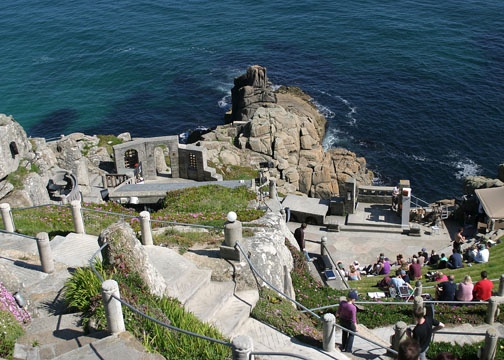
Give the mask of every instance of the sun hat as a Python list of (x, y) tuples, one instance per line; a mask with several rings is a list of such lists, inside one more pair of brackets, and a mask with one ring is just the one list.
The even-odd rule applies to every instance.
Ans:
[(406, 274), (405, 270), (401, 270), (400, 273), (402, 275), (406, 275)]
[(349, 299), (353, 299), (357, 300), (358, 299), (358, 295), (357, 291), (353, 290), (349, 292), (348, 297)]

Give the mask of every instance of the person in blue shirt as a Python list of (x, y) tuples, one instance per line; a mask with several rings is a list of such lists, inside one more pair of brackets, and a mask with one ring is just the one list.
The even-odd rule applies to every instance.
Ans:
[(463, 260), (462, 256), (458, 251), (454, 249), (452, 254), (448, 260), (447, 265), (448, 268), (451, 269), (455, 269), (462, 268), (463, 266)]

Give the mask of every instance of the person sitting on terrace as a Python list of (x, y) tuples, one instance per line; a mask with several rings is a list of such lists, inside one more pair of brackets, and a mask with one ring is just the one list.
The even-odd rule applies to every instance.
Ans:
[(437, 266), (438, 269), (445, 269), (447, 267), (448, 259), (444, 253), (442, 253), (438, 263)]
[(443, 301), (454, 301), (455, 299), (456, 292), (457, 288), (457, 286), (454, 281), (455, 280), (455, 276), (454, 275), (450, 275), (447, 281), (442, 282), (437, 284), (436, 287), (436, 296), (438, 300)]
[(436, 252), (437, 251), (433, 250), (431, 252), (431, 256), (429, 258), (428, 264), (431, 265), (437, 265), (439, 261), (440, 257)]
[(456, 294), (456, 299), (459, 301), (472, 301), (473, 299), (473, 290), (474, 286), (470, 275), (465, 275), (463, 282), (458, 283), (458, 288)]
[(485, 244), (479, 244), (477, 251), (475, 248), (471, 253), (473, 261), (477, 263), (487, 263), (489, 260), (489, 251), (487, 248)]
[(418, 258), (414, 257), (412, 260), (412, 264), (410, 264), (409, 271), (409, 275), (410, 279), (417, 280), (421, 280), (422, 276), (422, 269), (420, 264), (418, 260)]
[(447, 275), (440, 271), (439, 271), (434, 274), (434, 281), (439, 282), (449, 281)]
[(462, 268), (463, 266), (463, 262), (462, 255), (455, 249), (453, 249), (453, 252), (448, 261), (447, 266), (450, 269), (455, 269)]
[(394, 277), (390, 279), (390, 286), (394, 287), (399, 293), (400, 286), (401, 287), (405, 285), (411, 290), (413, 290), (413, 287), (407, 282), (402, 278), (406, 276), (406, 272), (403, 270), (398, 270), (397, 275)]
[(473, 296), (474, 300), (478, 300), (484, 301), (489, 300), (492, 295), (493, 284), (492, 281), (487, 278), (488, 276), (486, 271), (482, 271), (481, 274), (481, 280), (477, 282), (474, 286), (473, 291)]
[(360, 271), (356, 268), (354, 264), (349, 265), (348, 280), (361, 280)]

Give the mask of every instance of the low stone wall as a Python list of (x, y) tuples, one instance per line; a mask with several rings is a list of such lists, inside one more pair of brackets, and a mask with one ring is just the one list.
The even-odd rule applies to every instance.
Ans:
[(392, 195), (393, 187), (387, 186), (360, 186), (358, 190), (358, 194), (357, 201), (363, 203), (388, 204), (392, 204)]

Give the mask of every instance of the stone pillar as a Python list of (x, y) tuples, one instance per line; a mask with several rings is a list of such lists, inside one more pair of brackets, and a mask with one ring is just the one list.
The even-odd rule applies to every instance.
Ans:
[(114, 280), (107, 280), (102, 283), (102, 299), (105, 310), (108, 331), (113, 334), (121, 333), (125, 331), (124, 319), (123, 318), (121, 302), (112, 296), (120, 298), (118, 283)]
[(489, 300), (485, 321), (488, 324), (493, 325), (495, 320), (496, 313), (498, 308), (498, 298), (494, 296), (492, 296)]
[(220, 247), (220, 253), (221, 257), (225, 259), (232, 260), (241, 261), (240, 249), (236, 248), (236, 244), (242, 240), (242, 226), (241, 222), (237, 220), (237, 216), (235, 212), (229, 212), (227, 215), (227, 221), (224, 226), (224, 243)]
[(15, 230), (14, 223), (11, 211), (10, 204), (6, 203), (1, 203), (0, 206), (0, 211), (2, 216), (3, 222), (4, 227), (6, 232), (14, 232)]
[(355, 210), (355, 206), (357, 201), (357, 191), (356, 180), (353, 178), (349, 178), (345, 183), (345, 189), (344, 202), (345, 214), (353, 214)]
[(400, 193), (399, 197), (400, 197), (399, 203), (401, 207), (400, 211), (401, 217), (401, 226), (404, 231), (409, 231), (410, 210), (411, 204), (411, 195), (412, 191), (410, 187), (410, 180), (400, 180), (399, 189), (400, 187)]
[(54, 262), (52, 252), (52, 250), (50, 246), (48, 233), (44, 232), (41, 232), (36, 235), (37, 241), (37, 246), (39, 254), (41, 264), (42, 268), (42, 271), (49, 274), (54, 272), (55, 267), (54, 266)]
[(498, 339), (498, 334), (496, 329), (494, 328), (489, 328), (486, 333), (485, 338), (484, 344), (480, 358), (480, 360), (493, 360), (495, 356), (497, 347)]
[(403, 340), (407, 338), (407, 334), (406, 332), (407, 328), (407, 324), (402, 321), (398, 321), (394, 327), (394, 335), (392, 335), (391, 340), (391, 346), (394, 350), (398, 351), (399, 347), (399, 345)]
[(72, 202), (71, 200), (72, 214), (74, 227), (74, 231), (78, 234), (85, 234), (84, 222), (83, 219), (81, 209), (81, 204), (79, 200), (73, 200)]
[(147, 211), (141, 211), (140, 214), (141, 236), (142, 244), (145, 245), (153, 245), (153, 240), (151, 227), (150, 218), (150, 213)]
[(255, 357), (251, 354), (253, 351), (253, 339), (248, 336), (244, 335), (240, 335), (232, 338), (232, 360), (254, 360)]
[(321, 239), (321, 246), (320, 253), (322, 257), (325, 255), (326, 255), (326, 249), (327, 241), (327, 237), (325, 236), (324, 235)]
[(415, 283), (414, 297), (421, 297), (423, 289), (422, 282), (419, 280), (418, 279)]
[(500, 297), (504, 296), (504, 274), (502, 275), (501, 275), (500, 279), (498, 292), (497, 296), (502, 296)]
[(272, 178), (270, 178), (269, 181), (269, 193), (270, 199), (277, 199), (277, 192), (276, 183), (276, 179)]
[(102, 184), (104, 189), (107, 189), (108, 187), (108, 185), (106, 175), (102, 175)]
[(237, 244), (236, 243), (242, 240), (242, 226), (241, 222), (237, 220), (237, 216), (235, 212), (230, 212), (227, 216), (227, 221), (224, 226), (224, 241), (226, 246), (233, 247)]
[(330, 313), (323, 314), (323, 350), (327, 352), (331, 352), (335, 350), (335, 323), (336, 319), (334, 315)]
[(413, 312), (414, 312), (418, 309), (424, 309), (423, 298), (420, 296), (415, 296), (414, 299), (413, 308)]

